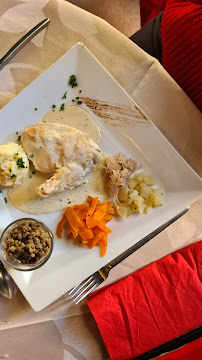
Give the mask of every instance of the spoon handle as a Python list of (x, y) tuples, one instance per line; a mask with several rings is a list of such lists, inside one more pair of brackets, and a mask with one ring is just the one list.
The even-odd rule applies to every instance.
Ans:
[(34, 27), (29, 31), (19, 40), (0, 58), (0, 71), (3, 67), (3, 66), (7, 64), (18, 52), (20, 50), (36, 35), (49, 24), (50, 20), (49, 18), (46, 18)]

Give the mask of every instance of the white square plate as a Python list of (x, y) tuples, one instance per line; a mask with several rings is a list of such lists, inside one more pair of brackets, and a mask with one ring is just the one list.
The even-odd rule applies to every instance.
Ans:
[[(39, 311), (61, 296), (78, 283), (93, 273), (157, 228), (169, 220), (198, 199), (202, 192), (202, 183), (199, 177), (183, 159), (166, 139), (136, 105), (128, 95), (95, 58), (82, 44), (78, 43), (6, 106), (0, 112), (0, 122), (1, 126), (0, 139), (0, 144), (16, 140), (16, 132), (41, 120), (45, 114), (49, 111), (52, 104), (61, 105), (61, 96), (67, 89), (67, 82), (70, 75), (74, 74), (78, 77), (79, 88), (68, 88), (66, 103), (72, 104), (71, 99), (78, 95), (78, 89), (82, 89), (82, 96), (97, 99), (97, 106), (86, 105), (84, 100), (82, 105), (90, 114), (98, 124), (102, 132), (101, 150), (113, 154), (120, 152), (137, 160), (145, 170), (152, 173), (158, 185), (162, 186), (165, 192), (163, 206), (152, 210), (148, 215), (131, 215), (124, 221), (111, 221), (110, 226), (113, 231), (109, 237), (107, 254), (101, 258), (97, 247), (90, 250), (85, 247), (73, 246), (71, 241), (64, 239), (57, 239), (56, 234), (53, 253), (48, 262), (42, 267), (32, 272), (22, 272), (6, 267), (29, 303), (35, 311)], [(22, 217), (31, 217), (13, 207), (9, 201), (5, 204), (6, 191), (4, 189), (0, 199), (0, 232), (12, 221)], [(61, 212), (30, 216), (44, 222), (55, 232), (58, 222), (61, 217)], [(37, 105), (38, 111), (32, 111)]]

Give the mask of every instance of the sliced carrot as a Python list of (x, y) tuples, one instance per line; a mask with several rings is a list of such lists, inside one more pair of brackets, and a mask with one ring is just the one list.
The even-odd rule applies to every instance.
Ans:
[(88, 210), (86, 209), (84, 209), (79, 212), (80, 216), (83, 220), (86, 220)]
[(107, 234), (112, 232), (112, 230), (105, 225), (104, 221), (100, 220), (102, 221), (97, 222), (97, 226), (101, 229)]
[(101, 229), (97, 226), (96, 226), (93, 228), (92, 229), (94, 236), (95, 236), (101, 232)]
[(93, 238), (94, 237), (92, 229), (90, 229), (86, 228), (79, 232), (79, 234), (83, 240), (89, 240)]
[(73, 238), (76, 238), (78, 236), (78, 232), (73, 229), (69, 223), (69, 227), (72, 234)]
[(75, 211), (80, 210), (84, 210), (84, 209), (88, 210), (89, 209), (89, 205), (87, 204), (82, 204), (80, 205), (74, 205), (73, 207)]
[(79, 244), (82, 243), (83, 240), (79, 234), (76, 239), (76, 240)]
[(107, 244), (107, 233), (106, 235), (103, 231), (102, 233), (102, 237), (96, 244), (97, 246), (101, 246), (102, 242), (103, 243)]
[(105, 202), (107, 203), (102, 204), (96, 212), (91, 216), (87, 217), (86, 222), (87, 227), (90, 228), (91, 228), (97, 225), (97, 222), (101, 220), (106, 215), (108, 210), (111, 205), (111, 203), (109, 202)]
[(106, 253), (107, 249), (107, 243), (102, 242), (100, 246), (100, 254), (102, 258)]
[(89, 240), (88, 244), (89, 248), (93, 248), (96, 244), (98, 241), (102, 239), (102, 232), (101, 232), (97, 234), (93, 239)]
[(87, 201), (90, 205), (93, 199), (93, 197), (89, 196), (87, 197)]
[(98, 198), (97, 197), (93, 198), (93, 199), (89, 208), (88, 213), (87, 211), (87, 216), (89, 216), (93, 215), (94, 212), (96, 208), (98, 202)]
[(100, 221), (107, 213), (109, 208), (112, 204), (111, 202), (107, 202), (103, 204), (99, 207), (99, 209), (92, 215), (94, 215), (93, 217), (95, 221)]
[(62, 231), (67, 222), (67, 219), (65, 215), (63, 215), (63, 217), (60, 221), (58, 225), (56, 233), (57, 233), (58, 238), (62, 238)]
[(113, 215), (117, 215), (117, 213), (116, 208), (115, 208), (111, 206), (108, 211), (108, 214)]
[(68, 207), (65, 212), (65, 215), (67, 219), (69, 224), (74, 231), (77, 232), (78, 232), (85, 228), (85, 226), (83, 222), (81, 220), (76, 212), (73, 208), (74, 207)]
[(67, 235), (68, 239), (72, 238), (73, 236), (70, 228), (68, 228), (67, 231)]
[(104, 217), (104, 221), (107, 222), (112, 220), (112, 215), (111, 215), (107, 213)]
[(89, 244), (87, 243), (90, 241), (86, 240), (82, 240), (81, 244), (83, 245), (81, 246), (85, 246)]
[[(89, 196), (87, 197), (87, 201), (90, 205), (92, 203), (93, 199), (93, 197)], [(100, 204), (100, 201), (98, 199), (98, 204)]]
[(106, 226), (106, 222), (111, 221), (112, 219), (112, 215), (117, 213), (113, 207), (111, 202), (101, 203), (100, 202), (97, 197), (88, 196), (87, 200), (88, 204), (75, 205), (67, 208), (64, 215), (62, 219), (59, 223), (57, 229), (57, 233), (58, 237), (62, 237), (62, 231), (65, 225), (68, 224), (67, 234), (68, 238), (73, 237), (79, 243), (83, 246), (88, 245), (90, 249), (96, 245), (100, 247), (100, 254), (102, 257), (106, 254), (107, 248), (107, 235), (112, 232), (110, 228)]

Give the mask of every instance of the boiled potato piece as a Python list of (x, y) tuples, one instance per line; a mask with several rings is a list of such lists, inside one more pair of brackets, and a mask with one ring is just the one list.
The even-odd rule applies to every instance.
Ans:
[(123, 203), (127, 202), (128, 198), (128, 195), (129, 191), (127, 187), (121, 187), (119, 191), (118, 196), (119, 201)]
[(124, 219), (127, 217), (128, 211), (128, 207), (122, 206), (117, 204), (116, 206), (116, 210), (119, 216)]
[(152, 191), (152, 189), (148, 187), (145, 183), (141, 183), (140, 186), (141, 190), (140, 191), (140, 196), (146, 199), (147, 198), (148, 198)]
[(128, 184), (128, 188), (132, 190), (134, 189), (137, 184), (137, 181), (134, 179), (130, 179), (129, 183)]
[(134, 190), (129, 196), (130, 199), (133, 200), (134, 200), (137, 195), (139, 194), (137, 190)]
[(153, 206), (155, 207), (163, 205), (163, 198), (158, 197), (154, 192), (152, 192), (149, 197), (151, 201)]
[(135, 175), (134, 179), (138, 182), (136, 183), (140, 183), (143, 182), (146, 175), (144, 172), (140, 172), (139, 174)]
[(129, 181), (128, 186), (124, 186), (120, 188), (118, 195), (118, 199), (120, 203), (115, 204), (118, 215), (124, 219), (132, 213), (147, 214), (150, 212), (153, 207), (157, 207), (163, 205), (163, 198), (161, 197), (163, 194), (163, 189), (159, 188), (155, 189), (151, 187), (156, 184), (152, 176), (153, 175), (146, 175), (143, 171), (137, 174)]
[(147, 215), (151, 210), (152, 208), (152, 202), (151, 201), (147, 199), (147, 202), (146, 202), (144, 210)]
[(135, 190), (139, 191), (137, 192), (140, 193), (141, 189), (141, 183), (138, 183), (135, 188)]
[(163, 195), (163, 189), (161, 188), (156, 188), (158, 189), (153, 189), (153, 193), (155, 193), (158, 197), (162, 195)]
[(134, 202), (138, 207), (143, 204), (144, 200), (144, 198), (140, 197), (142, 196), (136, 195), (134, 199)]
[(147, 186), (151, 186), (155, 185), (155, 182), (152, 176), (153, 175), (146, 175), (144, 179), (144, 181)]

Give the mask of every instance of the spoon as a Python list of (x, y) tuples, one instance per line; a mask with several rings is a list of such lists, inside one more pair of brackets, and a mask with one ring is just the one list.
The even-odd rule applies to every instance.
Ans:
[(17, 285), (15, 283), (3, 265), (0, 260), (0, 293), (4, 296), (9, 299), (13, 298), (17, 293), (18, 289)]

